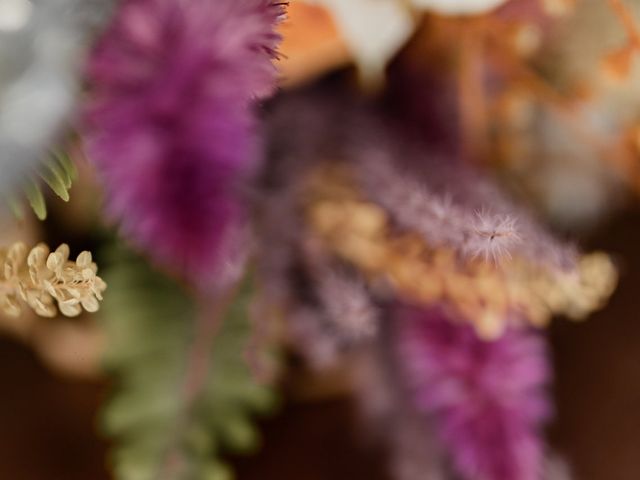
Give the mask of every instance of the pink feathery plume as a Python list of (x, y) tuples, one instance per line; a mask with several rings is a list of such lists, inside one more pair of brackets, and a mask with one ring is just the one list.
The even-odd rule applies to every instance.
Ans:
[(272, 62), (280, 38), (274, 29), (283, 14), (283, 3), (266, 0), (129, 0), (121, 3), (113, 21), (96, 46), (89, 61), (88, 72), (91, 89), (85, 135), (89, 155), (99, 170), (106, 192), (108, 214), (120, 223), (122, 231), (135, 245), (146, 251), (157, 261), (192, 281), (207, 283), (214, 277), (229, 245), (245, 217), (242, 187), (261, 165), (253, 109), (254, 101), (273, 93), (276, 82), (276, 70)]
[[(576, 259), (576, 252), (572, 245), (561, 242), (538, 223), (527, 209), (518, 205), (506, 196), (488, 176), (467, 166), (453, 162), (449, 163), (425, 156), (420, 149), (405, 147), (409, 153), (400, 154), (397, 146), (379, 139), (368, 142), (353, 154), (360, 167), (359, 182), (374, 200), (388, 211), (401, 226), (420, 233), (431, 246), (453, 248), (465, 258), (477, 258), (497, 262), (514, 254), (561, 270), (573, 268)], [(412, 158), (422, 160), (416, 165), (407, 165), (395, 159), (400, 158)]]
[(541, 429), (551, 413), (551, 407), (545, 389), (549, 381), (550, 373), (545, 345), (540, 334), (527, 330), (510, 329), (497, 341), (480, 340), (471, 326), (450, 318), (439, 308), (425, 309), (399, 307), (394, 323), (397, 330), (396, 347), (400, 368), (409, 387), (415, 407), (433, 421), (440, 440), (448, 452), (457, 471), (467, 480), (540, 480), (544, 466), (544, 446)]

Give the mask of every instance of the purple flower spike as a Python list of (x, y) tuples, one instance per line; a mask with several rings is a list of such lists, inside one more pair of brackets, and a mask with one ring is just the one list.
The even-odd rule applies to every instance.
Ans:
[(421, 310), (410, 308), (402, 308), (397, 319), (397, 349), (401, 366), (412, 391), (415, 405), (424, 414), (433, 419), (441, 441), (448, 451), (457, 471), (467, 480), (541, 480), (544, 463), (544, 445), (541, 435), (541, 428), (551, 412), (550, 402), (545, 393), (550, 374), (544, 341), (536, 331), (511, 329), (497, 341), (484, 341), (478, 338), (471, 326), (450, 320), (440, 309)]
[(92, 90), (87, 113), (88, 129), (85, 136), (89, 155), (98, 168), (106, 189), (108, 214), (121, 223), (123, 233), (137, 246), (147, 251), (157, 261), (195, 282), (208, 282), (215, 276), (232, 232), (243, 222), (244, 214), (241, 187), (259, 165), (255, 120), (252, 110), (254, 101), (273, 93), (277, 72), (272, 62), (280, 38), (274, 29), (283, 14), (283, 4), (265, 0), (129, 0), (122, 3), (111, 25), (98, 43), (89, 61), (88, 70)]

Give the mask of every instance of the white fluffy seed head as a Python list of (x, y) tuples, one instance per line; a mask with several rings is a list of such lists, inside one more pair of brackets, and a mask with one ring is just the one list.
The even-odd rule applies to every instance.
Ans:
[(512, 217), (503, 215), (493, 215), (484, 211), (478, 211), (476, 215), (475, 221), (472, 227), (468, 241), (467, 250), (474, 257), (480, 257), (487, 261), (491, 261), (498, 263), (503, 259), (511, 257), (511, 251), (522, 239), (518, 231), (516, 219)]

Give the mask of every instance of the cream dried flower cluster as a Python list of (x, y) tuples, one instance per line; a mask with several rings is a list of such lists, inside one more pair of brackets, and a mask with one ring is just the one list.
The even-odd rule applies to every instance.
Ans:
[(16, 316), (21, 314), (24, 303), (42, 317), (54, 317), (59, 310), (63, 315), (71, 317), (79, 315), (83, 309), (90, 313), (99, 310), (99, 302), (106, 287), (105, 282), (97, 275), (97, 266), (92, 260), (91, 252), (85, 251), (80, 253), (75, 262), (69, 259), (69, 247), (65, 244), (61, 245), (52, 253), (46, 244), (40, 244), (29, 251), (24, 243), (18, 242), (5, 249), (0, 249), (0, 309), (5, 315)]

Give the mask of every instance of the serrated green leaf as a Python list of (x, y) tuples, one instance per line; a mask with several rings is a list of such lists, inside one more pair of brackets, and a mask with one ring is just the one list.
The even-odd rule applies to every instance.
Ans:
[(114, 254), (115, 265), (104, 275), (111, 289), (103, 308), (103, 320), (108, 339), (107, 365), (118, 385), (103, 412), (102, 421), (105, 432), (115, 440), (114, 465), (117, 480), (156, 480), (170, 450), (180, 455), (185, 469), (175, 473), (171, 480), (230, 480), (231, 472), (217, 458), (222, 450), (245, 451), (258, 446), (257, 432), (251, 421), (251, 414), (264, 411), (275, 404), (273, 391), (268, 387), (256, 384), (243, 358), (243, 352), (251, 331), (246, 313), (251, 290), (248, 282), (229, 309), (212, 345), (206, 382), (192, 401), (187, 401), (181, 393), (188, 370), (197, 312), (191, 299), (173, 282), (150, 270), (146, 263), (121, 252)]

